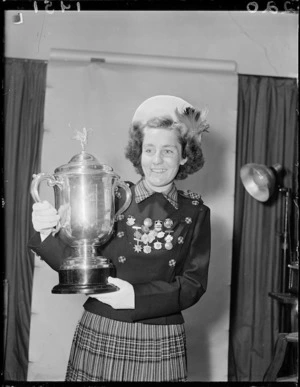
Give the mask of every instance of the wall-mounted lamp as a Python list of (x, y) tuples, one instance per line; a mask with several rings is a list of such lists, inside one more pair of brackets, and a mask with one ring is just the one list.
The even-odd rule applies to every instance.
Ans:
[(282, 172), (283, 168), (280, 164), (275, 164), (270, 167), (260, 164), (250, 163), (243, 166), (240, 171), (240, 176), (243, 184), (248, 193), (258, 201), (265, 202), (272, 196), (276, 189), (276, 184), (278, 181), (278, 175)]
[[(283, 235), (282, 248), (283, 252), (282, 263), (282, 275), (281, 292), (287, 292), (286, 279), (287, 263), (293, 263), (291, 259), (287, 262), (287, 254), (291, 253), (289, 243), (289, 235), (290, 205), (291, 189), (283, 187), (281, 180), (283, 168), (280, 164), (275, 164), (270, 167), (261, 164), (249, 163), (241, 167), (240, 174), (241, 180), (247, 192), (255, 199), (261, 202), (265, 202), (269, 200), (276, 191), (276, 190), (280, 192), (284, 195), (284, 211), (283, 230), (282, 237)], [(296, 249), (299, 249), (299, 239), (296, 245)], [(296, 257), (296, 260), (299, 265), (298, 257)]]

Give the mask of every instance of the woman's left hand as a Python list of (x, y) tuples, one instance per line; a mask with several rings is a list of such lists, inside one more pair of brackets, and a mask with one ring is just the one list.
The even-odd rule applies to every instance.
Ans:
[(108, 293), (96, 294), (88, 295), (91, 297), (95, 298), (100, 301), (111, 306), (112, 308), (117, 309), (135, 309), (135, 295), (133, 287), (129, 282), (122, 280), (118, 278), (108, 277), (108, 282), (118, 287), (120, 289), (116, 291)]

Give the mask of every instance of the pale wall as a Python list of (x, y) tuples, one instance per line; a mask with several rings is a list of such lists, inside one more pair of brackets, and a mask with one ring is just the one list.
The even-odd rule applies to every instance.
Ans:
[(294, 14), (280, 13), (282, 14), (238, 12), (165, 11), (139, 11), (65, 12), (55, 11), (52, 15), (40, 11), (36, 13), (29, 11), (23, 12), (23, 24), (13, 25), (12, 17), (17, 11), (9, 11), (6, 15), (6, 40), (5, 55), (12, 57), (43, 59), (48, 59), (50, 48), (61, 48), (93, 50), (145, 54), (233, 60), (238, 62), (238, 73), (268, 75), (290, 77), (297, 77), (298, 71), (298, 16)]

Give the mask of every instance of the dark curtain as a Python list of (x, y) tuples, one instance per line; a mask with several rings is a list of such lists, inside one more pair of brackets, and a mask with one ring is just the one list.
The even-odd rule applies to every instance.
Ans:
[(8, 303), (6, 333), (4, 376), (5, 380), (23, 381), (27, 378), (32, 286), (34, 261), (32, 253), (27, 250), (27, 241), (32, 233), (31, 216), (32, 200), (30, 194), (30, 186), (33, 173), (37, 173), (40, 169), (40, 162), (43, 128), (44, 105), (46, 82), (46, 63), (41, 61), (6, 58), (4, 68), (4, 113), (5, 135), (4, 159), (5, 225), (5, 278), (8, 285)]
[(283, 195), (278, 193), (265, 203), (259, 202), (247, 193), (240, 180), (240, 170), (243, 165), (251, 162), (271, 166), (277, 163), (281, 164), (286, 172), (283, 182), (286, 188), (293, 188), (295, 170), (297, 143), (297, 106), (298, 99), (296, 79), (245, 75), (239, 75), (238, 98), (237, 141), (233, 250), (229, 350), (229, 381), (262, 381), (265, 372), (272, 359), (272, 352), (279, 329), (279, 305), (268, 296), (268, 292), (280, 292), (282, 263), (282, 245)]

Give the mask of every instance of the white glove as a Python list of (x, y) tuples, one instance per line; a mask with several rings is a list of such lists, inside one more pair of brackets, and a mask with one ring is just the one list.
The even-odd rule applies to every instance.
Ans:
[(91, 297), (95, 298), (100, 301), (111, 306), (112, 308), (117, 309), (135, 309), (135, 295), (133, 286), (129, 282), (122, 280), (118, 278), (108, 277), (108, 283), (115, 285), (120, 289), (114, 292), (98, 294), (88, 295)]
[(33, 203), (32, 221), (34, 229), (38, 232), (40, 232), (40, 234), (42, 241), (52, 232), (55, 231), (55, 227), (57, 227), (59, 223), (60, 217), (57, 212), (55, 208), (47, 201)]

